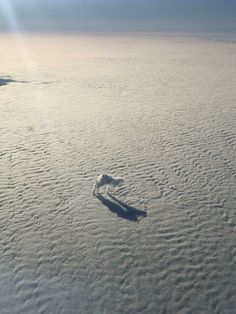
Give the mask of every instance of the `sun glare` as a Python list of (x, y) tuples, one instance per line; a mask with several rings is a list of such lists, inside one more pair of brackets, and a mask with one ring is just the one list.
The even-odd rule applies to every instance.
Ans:
[(1, 9), (5, 18), (5, 21), (8, 28), (8, 30), (10, 34), (13, 38), (17, 48), (23, 59), (28, 69), (32, 71), (33, 68), (32, 59), (29, 54), (29, 52), (26, 46), (23, 35), (20, 30), (20, 27), (18, 22), (17, 15), (14, 9), (14, 7), (11, 0), (2, 0), (0, 3)]

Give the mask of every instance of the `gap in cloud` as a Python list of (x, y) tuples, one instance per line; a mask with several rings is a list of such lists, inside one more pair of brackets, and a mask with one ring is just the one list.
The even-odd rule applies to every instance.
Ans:
[(10, 76), (6, 75), (2, 75), (1, 77), (0, 75), (0, 87), (3, 86), (4, 86), (14, 83), (28, 84), (31, 83), (35, 85), (49, 85), (53, 83), (54, 82), (46, 81), (33, 81), (21, 80), (17, 80), (13, 78)]
[(18, 82), (9, 76), (4, 76), (6, 77), (0, 77), (0, 86), (4, 86), (12, 83), (14, 83)]
[(4, 76), (0, 76), (0, 87), (3, 86), (8, 85), (14, 83), (20, 83), (24, 84), (26, 83), (30, 83), (30, 81), (21, 80), (17, 80), (8, 75), (2, 75)]

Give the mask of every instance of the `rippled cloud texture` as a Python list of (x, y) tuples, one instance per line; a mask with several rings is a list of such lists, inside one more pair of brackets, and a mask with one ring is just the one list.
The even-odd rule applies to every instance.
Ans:
[(190, 0), (0, 0), (0, 30), (5, 31), (9, 29), (9, 22), (5, 12), (6, 3), (10, 3), (18, 20), (19, 26), (22, 30), (35, 31), (142, 31), (175, 30), (236, 30), (236, 0), (230, 0), (225, 1), (219, 0), (200, 0), (196, 1)]

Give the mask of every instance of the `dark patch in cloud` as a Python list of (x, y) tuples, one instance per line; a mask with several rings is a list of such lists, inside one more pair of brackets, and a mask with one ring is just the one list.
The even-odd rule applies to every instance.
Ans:
[(36, 85), (50, 85), (54, 83), (55, 82), (46, 81), (42, 81), (44, 82), (32, 82)]
[(16, 80), (9, 78), (0, 78), (0, 86), (2, 86), (9, 85), (7, 84), (18, 82)]
[(15, 79), (10, 76), (6, 75), (4, 75), (0, 77), (0, 86), (3, 86), (8, 85), (12, 83), (30, 83), (30, 81), (18, 80)]
[(49, 85), (53, 83), (54, 82), (46, 81), (33, 81), (21, 80), (17, 80), (13, 78), (10, 76), (4, 76), (0, 77), (0, 87), (3, 86), (4, 86), (14, 83), (29, 84), (31, 83), (35, 85)]

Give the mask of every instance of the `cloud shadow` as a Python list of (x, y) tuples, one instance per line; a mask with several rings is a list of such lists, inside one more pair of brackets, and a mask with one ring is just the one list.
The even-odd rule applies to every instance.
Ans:
[(3, 86), (4, 86), (8, 85), (12, 83), (32, 83), (36, 85), (48, 85), (52, 84), (52, 82), (46, 81), (39, 82), (35, 81), (37, 82), (31, 81), (33, 82), (21, 80), (16, 80), (9, 76), (2, 76), (4, 77), (0, 77), (0, 87)]
[(147, 216), (147, 212), (145, 211), (140, 210), (126, 204), (116, 198), (109, 193), (108, 195), (112, 200), (109, 199), (105, 197), (102, 194), (98, 193), (96, 197), (100, 200), (102, 204), (106, 206), (111, 212), (115, 213), (118, 217), (132, 221), (136, 222), (139, 221), (139, 218)]
[(9, 84), (12, 83), (16, 83), (17, 81), (13, 79), (9, 78), (0, 78), (0, 86), (4, 86)]

